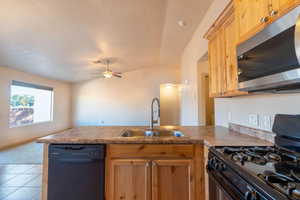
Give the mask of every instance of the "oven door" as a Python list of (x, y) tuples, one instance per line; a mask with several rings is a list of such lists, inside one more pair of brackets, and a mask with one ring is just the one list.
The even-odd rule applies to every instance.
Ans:
[(238, 45), (237, 50), (239, 90), (248, 91), (252, 92), (264, 90), (297, 88), (300, 84), (300, 68), (299, 64), (300, 52), (300, 20), (299, 16), (300, 12), (300, 5), (292, 11), (267, 27), (252, 38)]
[(209, 200), (237, 200), (239, 199), (235, 199), (228, 194), (225, 190), (215, 179), (215, 178), (210, 175), (209, 176)]

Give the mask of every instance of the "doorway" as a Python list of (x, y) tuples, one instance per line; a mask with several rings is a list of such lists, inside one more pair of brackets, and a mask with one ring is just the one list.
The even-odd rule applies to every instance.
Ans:
[(214, 99), (209, 96), (209, 72), (208, 67), (209, 65), (208, 60), (208, 56), (206, 53), (198, 62), (198, 112), (199, 124), (202, 125), (208, 126), (212, 126), (215, 124), (214, 103)]
[(209, 96), (209, 76), (208, 74), (204, 74), (203, 77), (203, 86), (205, 101), (205, 124), (208, 126), (213, 126), (215, 124), (214, 107), (214, 99)]

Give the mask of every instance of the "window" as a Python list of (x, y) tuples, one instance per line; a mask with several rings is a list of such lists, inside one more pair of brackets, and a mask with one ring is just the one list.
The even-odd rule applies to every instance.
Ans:
[(9, 123), (10, 127), (14, 127), (21, 126), (50, 121), (52, 121), (53, 107), (53, 88), (38, 85), (16, 81), (12, 81), (11, 87), (10, 106), (10, 112)]

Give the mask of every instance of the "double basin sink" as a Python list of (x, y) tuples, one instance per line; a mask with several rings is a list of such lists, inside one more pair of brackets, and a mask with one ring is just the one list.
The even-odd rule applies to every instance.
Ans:
[(181, 131), (177, 130), (173, 130), (155, 129), (145, 129), (147, 130), (139, 129), (127, 129), (121, 133), (121, 137), (175, 137), (179, 138), (181, 137), (185, 137), (185, 136)]

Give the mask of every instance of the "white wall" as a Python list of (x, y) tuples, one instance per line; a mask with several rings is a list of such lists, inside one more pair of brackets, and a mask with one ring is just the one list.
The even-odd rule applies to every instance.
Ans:
[[(279, 113), (284, 114), (300, 114), (300, 94), (268, 94), (264, 95), (259, 95), (240, 97), (236, 97), (228, 99), (215, 99), (216, 119), (216, 124), (219, 125), (226, 126), (227, 128), (229, 121), (234, 123), (252, 127), (262, 129), (269, 130), (271, 129), (266, 128), (263, 122), (264, 116), (271, 116), (273, 122), (274, 115)], [(258, 126), (254, 126), (249, 123), (249, 114), (258, 114), (260, 122)], [(231, 112), (231, 120), (229, 119), (228, 112)]]
[(174, 70), (174, 68), (153, 68), (149, 69), (143, 69), (131, 72), (125, 73), (122, 79), (115, 78), (111, 79), (96, 79), (89, 81), (73, 84), (73, 118), (75, 126), (86, 125), (134, 125), (138, 126), (149, 125), (150, 121), (150, 106), (153, 97), (159, 97), (160, 93), (160, 84), (167, 83), (178, 83), (179, 79), (179, 70)]
[(180, 91), (181, 87), (179, 85), (171, 84), (162, 84), (160, 87), (160, 115), (160, 125), (180, 125)]
[(199, 25), (191, 40), (184, 50), (181, 60), (181, 80), (184, 85), (181, 96), (182, 96), (181, 103), (181, 125), (199, 125), (202, 120), (203, 119), (199, 119), (198, 98), (198, 78), (197, 68), (199, 59), (207, 52), (208, 48), (208, 44), (207, 40), (203, 39), (203, 36), (229, 2), (229, 0), (214, 0), (207, 12), (205, 16)]
[[(59, 81), (51, 80), (34, 75), (18, 71), (8, 68), (4, 67), (0, 67), (0, 97), (1, 101), (0, 106), (0, 148), (39, 137), (62, 130), (69, 128), (71, 125), (71, 85), (67, 83)], [(10, 85), (12, 80), (20, 81), (48, 86), (54, 88), (54, 114), (52, 122), (41, 123), (32, 125), (13, 128), (9, 128), (9, 113), (10, 105), (9, 107), (10, 95)]]

